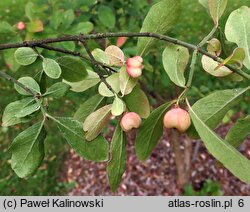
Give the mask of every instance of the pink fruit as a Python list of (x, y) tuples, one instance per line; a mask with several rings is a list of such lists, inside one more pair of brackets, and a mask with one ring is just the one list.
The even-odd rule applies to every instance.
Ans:
[(142, 64), (143, 60), (140, 56), (135, 56), (131, 58), (128, 58), (126, 61), (126, 70), (129, 76), (133, 78), (137, 78), (137, 77), (141, 76), (142, 72), (143, 66)]
[(143, 58), (140, 56), (134, 56), (133, 58), (140, 62), (141, 64), (143, 62)]
[(16, 25), (16, 28), (19, 30), (24, 30), (26, 26), (24, 22), (20, 21), (22, 22), (18, 22)]
[(173, 128), (177, 129), (180, 133), (183, 133), (190, 127), (191, 123), (190, 117), (188, 112), (178, 107), (170, 110), (165, 114), (163, 122), (164, 122), (164, 126), (167, 128)]
[(127, 66), (135, 67), (136, 68), (140, 68), (142, 65), (142, 63), (138, 60), (134, 58), (128, 58), (126, 61)]
[(127, 37), (118, 37), (117, 41), (116, 46), (120, 47), (124, 45), (127, 39)]
[(125, 113), (121, 119), (120, 124), (121, 127), (123, 131), (127, 132), (134, 128), (139, 128), (139, 127), (141, 124), (141, 119), (139, 115), (137, 113), (133, 112), (127, 112), (129, 113)]
[(137, 78), (137, 77), (141, 76), (142, 72), (142, 69), (140, 68), (136, 68), (129, 66), (128, 67), (127, 65), (126, 70), (129, 76), (133, 78)]

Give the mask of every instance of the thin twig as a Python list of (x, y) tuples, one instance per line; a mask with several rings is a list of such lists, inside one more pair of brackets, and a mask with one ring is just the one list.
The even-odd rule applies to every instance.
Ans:
[(190, 70), (187, 84), (186, 85), (187, 89), (188, 88), (191, 86), (194, 74), (196, 61), (197, 61), (197, 52), (198, 54), (197, 50), (194, 50), (192, 57), (190, 68)]
[(89, 56), (90, 60), (94, 66), (95, 69), (101, 80), (107, 87), (112, 93), (116, 94), (116, 93), (106, 80), (102, 73), (102, 71), (98, 63), (95, 59), (87, 45), (88, 44), (84, 41), (86, 40), (81, 39), (80, 41), (83, 45), (86, 51)]
[(24, 89), (24, 90), (32, 95), (34, 99), (37, 103), (38, 104), (39, 104), (41, 111), (43, 114), (44, 118), (46, 117), (46, 113), (47, 114), (45, 109), (40, 101), (41, 94), (34, 91), (28, 87), (11, 76), (6, 73), (2, 71), (0, 71), (0, 77), (1, 77), (19, 86)]
[(218, 28), (214, 27), (213, 28), (209, 34), (197, 45), (197, 49), (195, 49), (193, 53), (191, 62), (189, 75), (187, 84), (185, 85), (189, 88), (191, 86), (194, 74), (195, 69), (195, 65), (197, 61), (198, 49), (199, 49), (204, 45), (206, 44), (209, 39), (213, 36), (217, 29)]
[[(52, 51), (54, 51), (70, 55), (74, 56), (79, 57), (89, 62), (90, 62), (90, 59), (86, 56), (80, 53), (81, 52), (72, 51), (60, 48), (47, 45), (43, 44), (39, 44), (38, 46), (37, 44), (37, 47), (45, 49)], [(97, 62), (98, 64), (104, 68), (107, 69), (111, 70), (113, 72), (117, 72), (116, 70), (106, 64), (102, 63), (98, 61)]]
[(22, 88), (27, 92), (31, 94), (34, 98), (38, 98), (40, 95), (40, 94), (35, 92), (23, 84), (21, 83), (17, 80), (11, 76), (6, 73), (2, 71), (0, 71), (0, 77), (1, 77), (8, 80)]
[[(15, 48), (24, 47), (32, 47), (37, 46), (42, 44), (46, 44), (59, 42), (72, 41), (79, 41), (88, 40), (101, 39), (115, 37), (150, 37), (185, 47), (191, 50), (197, 50), (198, 53), (205, 55), (213, 59), (218, 62), (223, 62), (223, 59), (220, 58), (210, 53), (195, 45), (164, 35), (154, 33), (146, 32), (118, 32), (116, 33), (101, 33), (85, 35), (64, 36), (56, 38), (51, 38), (40, 40), (25, 41), (23, 42), (18, 43), (2, 44), (0, 46), (0, 50)], [(232, 65), (226, 65), (226, 67), (245, 78), (250, 80), (250, 75), (244, 72), (236, 67)]]

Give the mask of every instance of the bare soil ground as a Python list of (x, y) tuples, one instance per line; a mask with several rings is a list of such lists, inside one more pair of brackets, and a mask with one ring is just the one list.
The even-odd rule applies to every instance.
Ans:
[[(75, 181), (77, 184), (69, 193), (69, 195), (126, 195), (133, 196), (148, 195), (152, 196), (163, 195), (181, 195), (182, 191), (178, 187), (176, 183), (176, 169), (173, 152), (170, 143), (167, 130), (165, 130), (164, 134), (158, 144), (150, 158), (144, 163), (140, 162), (136, 157), (134, 148), (135, 132), (128, 134), (127, 156), (127, 168), (117, 193), (112, 193), (109, 188), (105, 170), (106, 164), (104, 163), (95, 163), (84, 160), (78, 156), (71, 150), (65, 161), (65, 165), (61, 174), (60, 181), (69, 182)], [(220, 183), (224, 195), (250, 195), (250, 186), (242, 182), (236, 178), (228, 171), (219, 164), (207, 151), (202, 142), (199, 141), (193, 141), (193, 146), (197, 151), (193, 155), (191, 174), (191, 183), (196, 190), (200, 189), (205, 180), (209, 178)], [(240, 151), (250, 160), (250, 137), (240, 146)], [(226, 133), (232, 124), (220, 126), (216, 131), (220, 136), (224, 137)], [(111, 141), (111, 136), (108, 136), (108, 140)], [(111, 128), (110, 132), (113, 132), (114, 128)], [(200, 146), (196, 143), (200, 142)]]

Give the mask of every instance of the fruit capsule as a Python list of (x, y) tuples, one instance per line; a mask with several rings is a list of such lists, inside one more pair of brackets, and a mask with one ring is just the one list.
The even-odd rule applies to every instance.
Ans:
[(180, 133), (183, 133), (190, 127), (191, 123), (190, 117), (189, 113), (185, 110), (178, 107), (179, 108), (174, 108), (170, 110), (165, 114), (163, 122), (164, 122), (164, 126), (167, 128), (173, 128), (177, 129)]

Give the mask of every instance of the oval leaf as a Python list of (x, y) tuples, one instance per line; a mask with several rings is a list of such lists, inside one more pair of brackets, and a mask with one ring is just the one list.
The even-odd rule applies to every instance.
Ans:
[(32, 48), (26, 47), (20, 47), (22, 48), (18, 48), (15, 52), (14, 56), (17, 62), (21, 65), (29, 65), (35, 62), (38, 56), (38, 55)]
[(98, 18), (103, 25), (109, 28), (113, 28), (115, 25), (116, 19), (114, 11), (109, 7), (107, 6), (101, 5), (98, 9)]
[(53, 79), (58, 79), (60, 77), (61, 73), (62, 72), (60, 67), (58, 63), (54, 60), (52, 59), (44, 58), (42, 63), (43, 69), (47, 76)]
[(208, 73), (216, 77), (224, 77), (229, 75), (233, 73), (230, 69), (224, 66), (221, 66), (221, 64), (219, 62), (215, 61), (211, 58), (204, 55), (202, 57), (202, 65), (204, 70)]
[(74, 150), (77, 154), (83, 157), (84, 159), (93, 161), (98, 162), (107, 161), (108, 157), (108, 142), (101, 136), (99, 136), (91, 142), (87, 142), (84, 138), (84, 133), (82, 129), (82, 123), (78, 121), (71, 118), (65, 117), (58, 117), (56, 118), (58, 127), (69, 144)]
[(123, 95), (126, 95), (132, 92), (133, 88), (136, 86), (138, 79), (136, 78), (132, 78), (127, 74), (126, 69), (127, 68), (123, 67), (120, 69), (119, 76), (120, 85), (120, 90)]
[(218, 39), (214, 38), (212, 38), (212, 39), (208, 41), (207, 50), (208, 52), (217, 56), (219, 56), (221, 54), (222, 48), (221, 43)]
[(106, 53), (102, 50), (98, 48), (97, 48), (92, 51), (92, 55), (93, 55), (96, 61), (106, 64), (109, 64), (109, 59)]
[(206, 147), (210, 153), (228, 169), (235, 176), (241, 180), (246, 183), (250, 183), (250, 172), (247, 170), (250, 170), (250, 161), (241, 154), (231, 145), (223, 140), (214, 133), (202, 120), (192, 109), (189, 105), (190, 111), (190, 115), (193, 123), (199, 135), (205, 144)]
[(62, 81), (71, 86), (71, 90), (75, 92), (83, 92), (92, 87), (96, 85), (100, 82), (100, 78), (99, 77), (95, 72), (88, 70), (87, 69), (88, 76), (84, 80), (77, 82), (69, 82), (65, 80)]
[(90, 114), (85, 120), (83, 124), (83, 130), (86, 131), (87, 131), (86, 136), (85, 135), (86, 140), (90, 141), (96, 138), (97, 137), (108, 122), (110, 120), (111, 114), (111, 110), (112, 106), (111, 104), (105, 106)]
[[(249, 87), (242, 89), (233, 89), (229, 90), (217, 91), (197, 101), (192, 107), (193, 110), (199, 117), (209, 128), (213, 129), (217, 127), (218, 125), (222, 120), (228, 111), (233, 107), (238, 104), (243, 94), (250, 89), (250, 85)], [(191, 136), (197, 136), (196, 132), (195, 131), (193, 125), (188, 129), (188, 134), (189, 132)]]
[(119, 116), (125, 111), (126, 107), (124, 103), (119, 97), (115, 96), (115, 98), (113, 102), (111, 111), (112, 115), (117, 116)]
[[(119, 78), (119, 73), (116, 73), (112, 75), (107, 78), (106, 77), (106, 82), (111, 86), (113, 90), (117, 93), (120, 91)], [(114, 93), (108, 89), (108, 87), (102, 82), (101, 82), (98, 88), (98, 90), (99, 94), (106, 97), (110, 97), (114, 96)]]
[(122, 50), (118, 47), (114, 45), (110, 45), (112, 46), (108, 46), (105, 50), (105, 52), (108, 58), (109, 62), (110, 65), (112, 66), (116, 66), (120, 67), (123, 66), (125, 61), (124, 60), (124, 54)]
[[(180, 15), (180, 11), (181, 1), (179, 0), (162, 0), (151, 7), (144, 21), (140, 32), (151, 32), (160, 34), (164, 34), (172, 28)], [(151, 38), (140, 38), (138, 39), (137, 50), (137, 55), (141, 55), (145, 54), (155, 41), (155, 39)]]
[(21, 109), (25, 107), (33, 101), (35, 100), (31, 97), (28, 97), (21, 100), (9, 103), (6, 107), (3, 113), (2, 120), (2, 126), (5, 127), (11, 126), (20, 123), (24, 123), (30, 120), (29, 118), (20, 118), (15, 116), (15, 114), (18, 114)]
[(218, 22), (221, 17), (223, 14), (226, 8), (228, 0), (208, 0), (209, 11), (212, 18), (214, 22), (215, 26), (218, 26)]
[(95, 111), (99, 106), (103, 100), (104, 98), (104, 97), (98, 94), (93, 96), (87, 100), (82, 104), (80, 106), (76, 112), (75, 113), (73, 118), (77, 120), (82, 122), (86, 119), (88, 115)]
[(238, 148), (240, 145), (244, 140), (250, 133), (250, 116), (248, 116), (242, 119), (237, 120), (237, 121), (234, 126), (230, 129), (225, 138), (226, 141), (236, 148)]
[(136, 138), (135, 145), (136, 154), (139, 159), (144, 161), (145, 160), (149, 157), (155, 147), (163, 132), (163, 119), (164, 115), (167, 110), (173, 103), (174, 102), (169, 102), (162, 105), (152, 112), (148, 118), (144, 121), (141, 127), (140, 127)]
[(232, 12), (229, 17), (226, 24), (225, 31), (226, 36), (227, 40), (228, 40), (237, 44), (239, 48), (243, 48), (246, 54), (246, 55), (245, 59), (243, 63), (250, 71), (250, 20), (249, 22), (250, 16), (250, 8), (245, 6), (242, 6), (242, 7)]
[(17, 118), (21, 118), (29, 115), (40, 109), (40, 103), (39, 105), (36, 101), (35, 103), (28, 105), (27, 106), (20, 109), (15, 115)]
[(44, 141), (46, 137), (46, 132), (43, 126), (43, 123), (40, 122), (30, 127), (24, 131), (19, 134), (13, 141), (11, 145), (10, 149), (12, 153), (11, 162), (11, 166), (12, 168), (19, 177), (23, 178), (28, 176), (34, 173), (41, 164), (43, 160), (44, 156)]
[(110, 155), (111, 158), (108, 163), (107, 168), (107, 172), (109, 183), (110, 186), (112, 191), (115, 192), (120, 184), (121, 180), (126, 168), (126, 138), (125, 134), (121, 128), (119, 123), (118, 123), (111, 142)]
[[(40, 94), (40, 88), (38, 84), (33, 78), (29, 77), (23, 77), (17, 80), (31, 90), (35, 92)], [(28, 92), (16, 84), (14, 86), (17, 92), (22, 95), (32, 95), (32, 94)]]
[(124, 95), (124, 100), (129, 111), (137, 113), (139, 116), (143, 118), (147, 118), (150, 114), (150, 105), (147, 97), (145, 93), (141, 90), (139, 86), (136, 86), (131, 93), (125, 96)]
[(168, 44), (164, 51), (162, 57), (163, 65), (165, 70), (172, 82), (181, 87), (185, 87), (185, 81), (184, 72), (187, 65), (189, 61), (189, 53), (188, 49), (183, 47), (172, 44), (169, 45)]
[(240, 68), (242, 68), (244, 59), (245, 59), (245, 52), (243, 48), (236, 48), (230, 56), (223, 61), (224, 66), (226, 64), (231, 64), (236, 65)]
[(70, 82), (78, 82), (86, 78), (88, 74), (87, 73), (85, 66), (85, 65), (81, 59), (79, 58), (68, 56), (64, 56), (57, 59), (62, 71), (62, 78)]
[(70, 86), (65, 83), (61, 82), (57, 82), (59, 83), (56, 83), (49, 87), (45, 94), (43, 95), (46, 96), (54, 98), (60, 98), (64, 96), (65, 96), (68, 91), (70, 87)]

